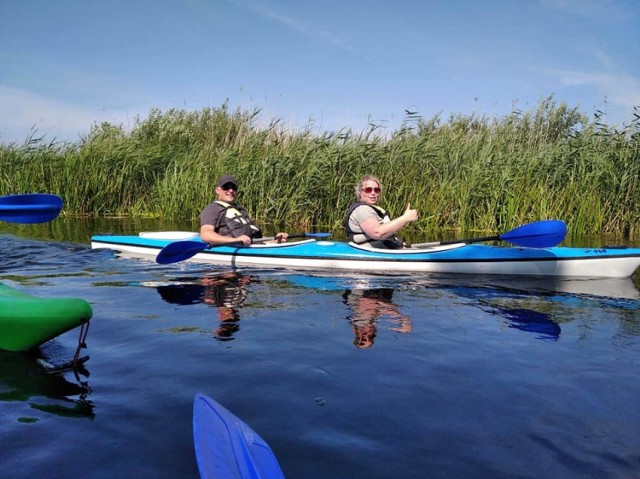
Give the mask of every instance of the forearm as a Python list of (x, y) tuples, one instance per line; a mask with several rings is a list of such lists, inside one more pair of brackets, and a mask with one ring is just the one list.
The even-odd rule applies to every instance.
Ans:
[(219, 245), (221, 244), (238, 243), (239, 239), (234, 237), (221, 235), (215, 231), (210, 225), (206, 225), (200, 228), (200, 236), (201, 240), (207, 243)]
[(386, 223), (381, 224), (374, 220), (369, 220), (362, 224), (361, 227), (366, 236), (372, 239), (381, 240), (388, 238), (397, 232), (410, 222), (403, 215)]

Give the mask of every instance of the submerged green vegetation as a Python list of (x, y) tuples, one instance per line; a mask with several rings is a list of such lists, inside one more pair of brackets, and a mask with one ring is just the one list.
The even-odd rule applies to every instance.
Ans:
[(229, 172), (239, 176), (241, 190), (239, 200), (259, 223), (283, 225), (292, 229), (341, 230), (341, 220), (348, 205), (354, 198), (354, 185), (362, 174), (373, 173), (383, 181), (382, 205), (394, 216), (401, 214), (409, 200), (421, 216), (413, 231), (502, 231), (539, 219), (564, 219), (574, 235), (610, 234), (636, 240), (640, 234), (640, 106), (635, 109), (634, 119), (620, 129), (605, 125), (601, 111), (592, 118), (549, 97), (531, 111), (515, 111), (501, 119), (457, 114), (444, 121), (438, 116), (428, 119), (408, 113), (401, 128), (389, 135), (377, 124), (358, 134), (348, 130), (315, 134), (309, 129), (289, 132), (278, 119), (263, 127), (257, 127), (259, 111), (229, 111), (227, 105), (193, 112), (181, 110), (151, 110), (147, 118), (137, 120), (131, 131), (108, 123), (97, 125), (77, 143), (56, 143), (34, 138), (24, 144), (0, 145), (0, 193), (51, 192), (64, 197), (66, 215), (197, 218), (201, 209), (214, 198), (214, 184), (220, 174)]

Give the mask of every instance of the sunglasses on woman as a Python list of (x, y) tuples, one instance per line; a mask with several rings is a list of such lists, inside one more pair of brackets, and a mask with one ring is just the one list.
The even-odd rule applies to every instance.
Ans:
[(221, 187), (224, 191), (233, 190), (237, 192), (238, 190), (237, 186), (231, 183), (227, 183), (221, 186)]
[(381, 188), (379, 187), (366, 187), (361, 190), (366, 194), (370, 194), (373, 192), (377, 194), (378, 194), (381, 192)]

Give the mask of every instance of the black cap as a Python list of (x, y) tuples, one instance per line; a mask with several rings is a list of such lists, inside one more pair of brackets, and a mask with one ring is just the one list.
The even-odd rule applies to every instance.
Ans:
[(216, 186), (222, 186), (226, 184), (230, 183), (237, 187), (237, 180), (235, 176), (228, 174), (224, 174), (219, 178), (217, 183)]

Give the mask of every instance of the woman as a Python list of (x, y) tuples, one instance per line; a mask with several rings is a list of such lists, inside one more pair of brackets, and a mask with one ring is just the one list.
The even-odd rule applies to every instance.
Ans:
[(355, 189), (357, 201), (350, 205), (343, 223), (350, 241), (360, 244), (367, 243), (374, 247), (396, 249), (407, 246), (396, 234), (402, 227), (418, 219), (417, 211), (411, 208), (409, 202), (404, 213), (398, 218), (391, 220), (386, 211), (377, 205), (381, 192), (380, 181), (375, 176), (365, 175), (360, 180)]

